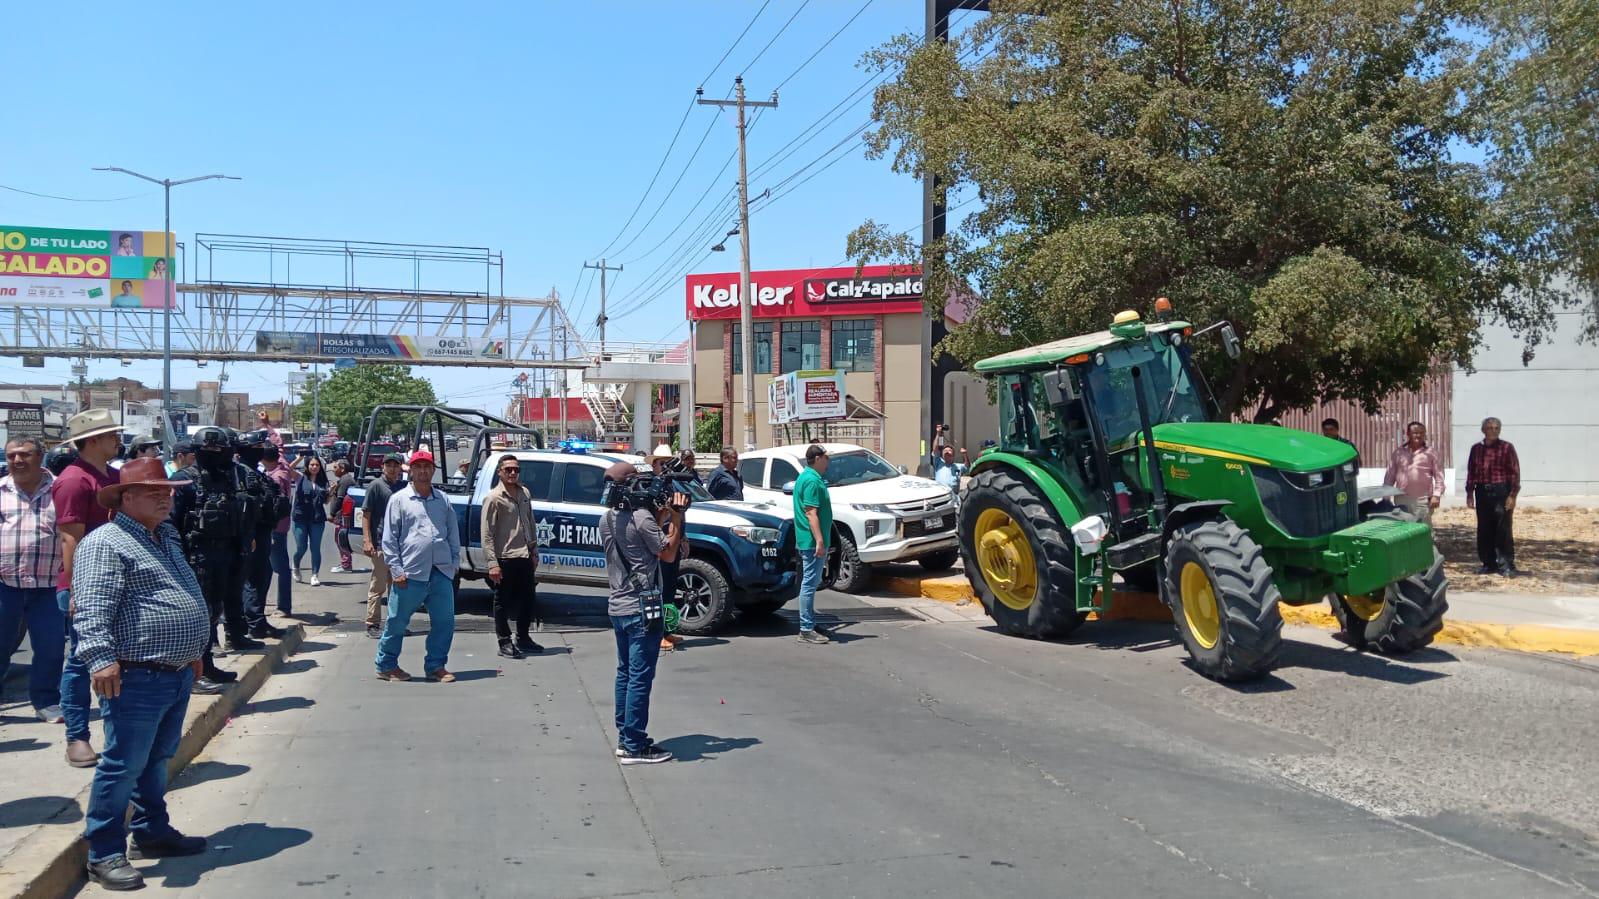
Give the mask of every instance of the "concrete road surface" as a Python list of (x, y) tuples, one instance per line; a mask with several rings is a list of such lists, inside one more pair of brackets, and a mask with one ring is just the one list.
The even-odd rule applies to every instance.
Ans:
[[(842, 617), (833, 646), (797, 645), (791, 619), (747, 624), (662, 659), (650, 732), (679, 758), (669, 765), (620, 769), (612, 758), (614, 642), (594, 591), (546, 588), (559, 614), (539, 637), (551, 651), (519, 662), (496, 658), (479, 591), (467, 591), (451, 663), (461, 682), (390, 684), (373, 679), (373, 643), (355, 624), (357, 577), (341, 576), (336, 587), (298, 589), (298, 608), (326, 607), (345, 620), (311, 640), (175, 784), (174, 822), (213, 841), (204, 857), (140, 863), (155, 890), (233, 899), (284, 896), (1271, 896), (1532, 897), (1599, 893), (1599, 805), (1593, 756), (1599, 741), (1599, 669), (1490, 651), (1427, 651), (1405, 661), (1353, 654), (1315, 631), (1294, 631), (1279, 676), (1245, 688), (1223, 687), (1193, 674), (1161, 625), (1088, 625), (1069, 642), (1043, 643), (1003, 637), (979, 623), (893, 618), (836, 593), (823, 603)], [(419, 674), (422, 639), (408, 639), (401, 665)]]

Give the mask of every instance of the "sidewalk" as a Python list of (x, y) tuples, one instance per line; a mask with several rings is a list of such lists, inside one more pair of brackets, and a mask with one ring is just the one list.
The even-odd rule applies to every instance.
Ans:
[[(1435, 642), (1533, 652), (1549, 652), (1583, 656), (1599, 655), (1599, 596), (1467, 592), (1451, 592), (1445, 627)], [(929, 575), (912, 566), (894, 566), (876, 581), (880, 588), (927, 603), (947, 603), (982, 616), (982, 607), (959, 563), (949, 574)], [(1104, 619), (1171, 620), (1168, 609), (1153, 595), (1117, 591)], [(1282, 608), (1284, 622), (1335, 630), (1339, 627), (1326, 604)]]

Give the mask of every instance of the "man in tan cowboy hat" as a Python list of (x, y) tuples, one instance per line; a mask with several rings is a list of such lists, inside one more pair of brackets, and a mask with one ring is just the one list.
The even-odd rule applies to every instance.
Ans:
[(644, 463), (653, 471), (658, 474), (663, 472), (665, 464), (675, 458), (676, 454), (669, 445), (662, 443), (651, 452), (644, 456)]
[[(200, 585), (186, 558), (177, 530), (169, 522), (175, 485), (188, 482), (168, 480), (160, 459), (138, 458), (122, 467), (120, 481), (97, 490), (97, 501), (115, 517), (78, 544), (72, 582), (80, 641), (76, 654), (91, 673), (94, 692), (100, 696), (106, 743), (96, 772), (85, 817), (89, 879), (115, 890), (132, 889), (142, 885), (142, 876), (127, 859), (198, 854), (206, 849), (204, 838), (183, 835), (170, 824), (165, 801), (167, 765), (179, 746), (191, 689), (210, 636), (210, 618)], [(131, 854), (125, 839), (130, 828), (134, 840)], [(125, 828), (130, 801), (135, 812)]]
[(77, 456), (52, 483), (52, 502), (56, 511), (63, 563), (55, 583), (59, 607), (68, 615), (69, 648), (60, 685), (62, 713), (66, 724), (67, 762), (74, 767), (92, 767), (99, 761), (90, 742), (89, 718), (90, 674), (76, 655), (80, 637), (71, 617), (74, 611), (70, 590), (78, 542), (110, 519), (110, 512), (96, 501), (98, 490), (119, 482), (119, 472), (109, 465), (121, 449), (120, 434), (122, 428), (107, 409), (88, 409), (68, 418), (65, 444), (74, 446)]
[[(675, 558), (660, 561), (659, 568), (663, 603), (675, 605), (675, 594), (681, 560), (687, 556), (689, 547), (687, 540), (679, 540)], [(656, 475), (664, 473), (668, 464), (679, 457), (667, 443), (661, 443), (645, 458), (645, 462)], [(660, 650), (673, 651), (684, 639), (677, 634), (663, 633), (660, 643)], [(673, 535), (671, 529), (678, 526), (675, 522), (667, 522), (662, 525), (670, 539)], [(690, 451), (688, 458), (693, 459)]]

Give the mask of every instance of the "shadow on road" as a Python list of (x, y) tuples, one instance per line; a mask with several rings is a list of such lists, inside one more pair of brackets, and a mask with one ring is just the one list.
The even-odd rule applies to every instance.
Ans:
[(257, 702), (247, 703), (238, 714), (240, 716), (260, 714), (268, 714), (288, 710), (309, 708), (315, 705), (316, 701), (306, 697), (290, 696), (264, 700)]
[(297, 659), (279, 664), (273, 671), (277, 674), (282, 674), (303, 673), (318, 666), (318, 662), (312, 659)]
[(172, 785), (174, 791), (210, 782), (238, 777), (252, 770), (250, 766), (206, 760), (193, 762), (184, 768)]
[(0, 753), (30, 751), (47, 748), (50, 744), (35, 738), (30, 737), (18, 739), (0, 741)]
[[(157, 864), (142, 871), (147, 878), (160, 877), (165, 888), (194, 887), (206, 872), (247, 864), (265, 859), (310, 841), (313, 835), (309, 830), (289, 827), (274, 827), (259, 823), (247, 823), (229, 827), (209, 836), (207, 852), (196, 856), (161, 859)], [(305, 886), (325, 884), (339, 875), (307, 875), (296, 885)]]
[(48, 822), (69, 823), (81, 820), (82, 812), (75, 799), (61, 796), (37, 796), (8, 801), (0, 804), (0, 826), (13, 827), (36, 825)]
[(693, 734), (674, 737), (661, 741), (657, 745), (673, 754), (675, 761), (700, 761), (728, 752), (747, 748), (760, 744), (761, 740), (753, 737), (739, 738), (725, 738), (704, 734)]

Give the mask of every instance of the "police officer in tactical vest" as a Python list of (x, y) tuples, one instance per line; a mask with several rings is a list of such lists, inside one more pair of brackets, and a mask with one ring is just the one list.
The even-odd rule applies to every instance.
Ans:
[(202, 428), (191, 438), (196, 448), (196, 463), (186, 471), (191, 481), (176, 489), (171, 517), (181, 536), (188, 559), (198, 579), (211, 615), (211, 640), (203, 659), (204, 672), (194, 683), (194, 693), (220, 693), (222, 684), (237, 679), (235, 674), (218, 669), (213, 660), (217, 623), (222, 620), (229, 650), (259, 649), (266, 645), (247, 636), (242, 601), (245, 564), (255, 540), (259, 509), (248, 488), (248, 478), (233, 458), (239, 441), (229, 430), (215, 426)]
[(258, 468), (270, 437), (264, 428), (241, 434), (238, 455), (246, 480), (248, 492), (255, 498), (258, 511), (254, 539), (254, 548), (249, 554), (245, 567), (243, 589), (243, 612), (249, 636), (253, 638), (281, 638), (285, 631), (268, 623), (265, 614), (265, 603), (272, 576), (271, 557), (271, 542), (275, 523), (290, 513), (291, 499), (283, 495), (277, 484)]

